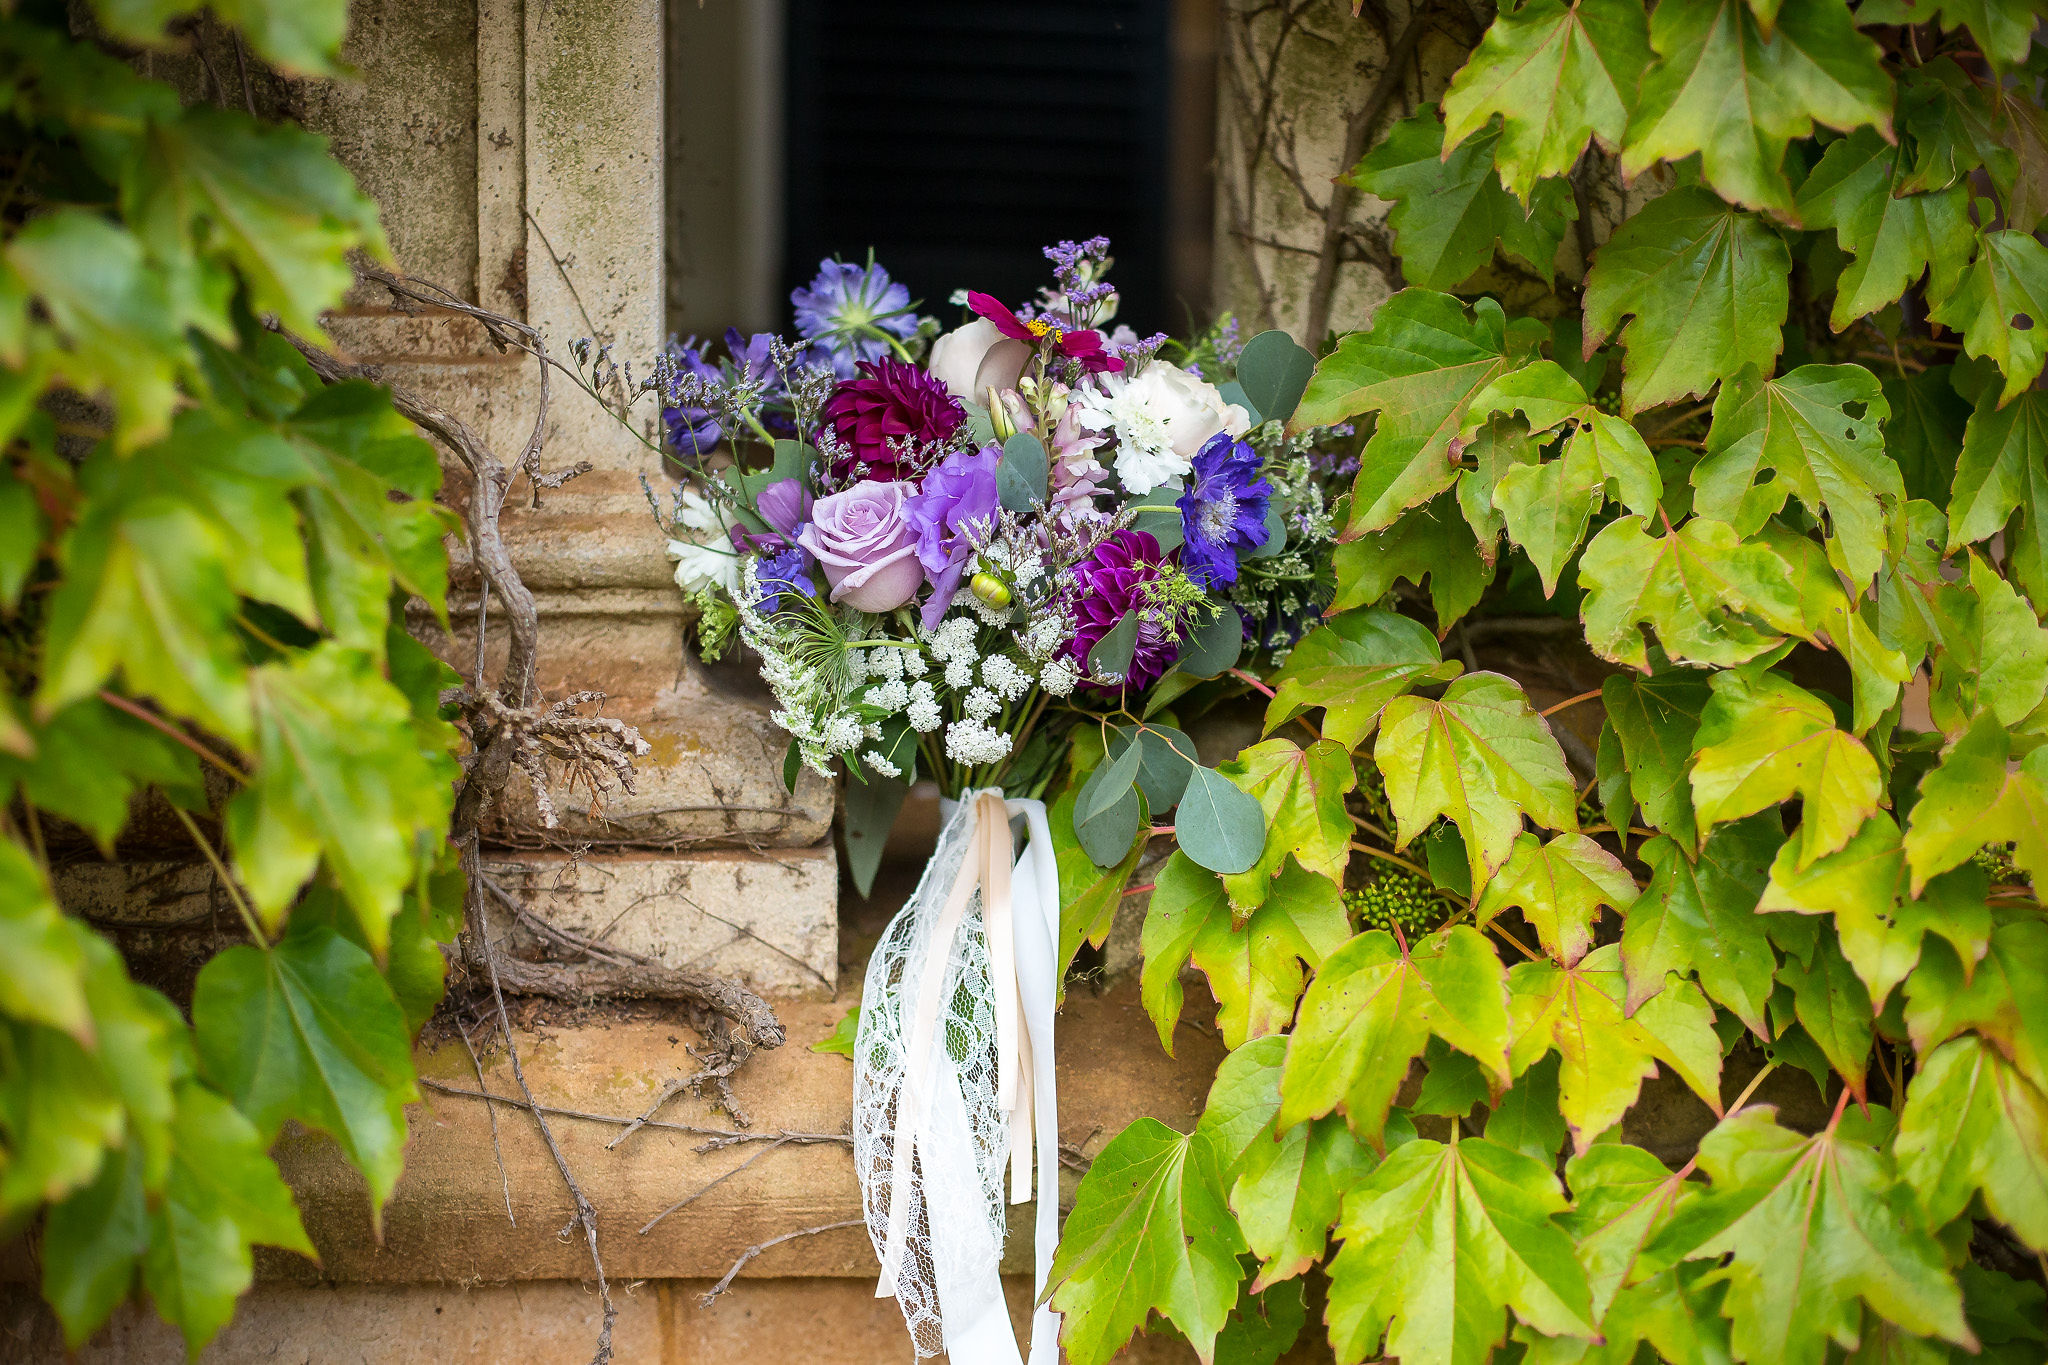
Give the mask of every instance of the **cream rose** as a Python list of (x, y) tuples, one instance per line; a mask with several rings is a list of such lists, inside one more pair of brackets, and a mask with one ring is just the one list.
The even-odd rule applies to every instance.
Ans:
[(934, 340), (927, 368), (956, 399), (986, 404), (988, 388), (1014, 389), (1031, 352), (1026, 342), (1006, 337), (987, 318), (978, 318)]

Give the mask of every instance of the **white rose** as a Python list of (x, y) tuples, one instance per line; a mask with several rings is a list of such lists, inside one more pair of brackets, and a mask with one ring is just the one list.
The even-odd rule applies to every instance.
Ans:
[(1250, 425), (1250, 414), (1240, 405), (1226, 403), (1216, 386), (1170, 363), (1153, 360), (1128, 384), (1150, 414), (1166, 426), (1171, 449), (1188, 460), (1214, 435), (1224, 431), (1235, 437), (1243, 434)]
[(957, 399), (985, 404), (987, 388), (993, 387), (999, 390), (1015, 388), (1031, 350), (1025, 342), (1003, 336), (992, 321), (980, 317), (934, 340), (926, 368)]

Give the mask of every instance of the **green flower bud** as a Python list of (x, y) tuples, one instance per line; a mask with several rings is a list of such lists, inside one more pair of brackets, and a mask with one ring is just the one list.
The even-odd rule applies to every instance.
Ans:
[(1000, 609), (1009, 605), (1012, 599), (1011, 588), (999, 576), (984, 571), (975, 573), (970, 580), (970, 591), (979, 599), (991, 607)]

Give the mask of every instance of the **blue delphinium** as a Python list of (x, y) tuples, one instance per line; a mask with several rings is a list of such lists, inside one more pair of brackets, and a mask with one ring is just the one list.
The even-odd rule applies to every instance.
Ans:
[(853, 379), (859, 362), (879, 360), (916, 334), (918, 323), (906, 286), (893, 281), (885, 269), (871, 262), (865, 266), (825, 259), (812, 283), (791, 293), (796, 326), (802, 337), (811, 342), (841, 380)]
[(1233, 439), (1228, 433), (1219, 433), (1207, 441), (1193, 457), (1188, 487), (1178, 501), (1183, 527), (1182, 568), (1193, 582), (1206, 589), (1236, 582), (1240, 557), (1266, 543), (1266, 518), (1274, 490), (1260, 474), (1261, 459), (1250, 445)]
[(773, 614), (782, 608), (782, 597), (792, 592), (815, 598), (817, 591), (811, 572), (812, 561), (810, 555), (800, 546), (792, 544), (783, 550), (760, 558), (757, 570), (757, 582), (764, 594), (759, 604), (759, 610), (765, 614)]

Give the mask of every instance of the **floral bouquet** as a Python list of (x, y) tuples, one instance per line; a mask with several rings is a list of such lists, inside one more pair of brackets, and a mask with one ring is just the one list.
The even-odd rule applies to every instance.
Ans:
[[(671, 345), (638, 388), (659, 398), (665, 451), (689, 476), (662, 507), (679, 584), (699, 607), (699, 648), (714, 658), (736, 637), (755, 655), (791, 742), (786, 768), (846, 774), (848, 865), (864, 894), (910, 782), (929, 775), (948, 801), (944, 833), (919, 889), (886, 933), (870, 965), (857, 1043), (856, 1152), (885, 1287), (901, 1300), (920, 1354), (1017, 1359), (998, 1285), (1006, 1165), (1014, 1199), (1057, 1187), (1051, 1035), (1059, 975), (1084, 937), (1101, 942), (1128, 877), (1168, 808), (1187, 857), (1222, 874), (1248, 871), (1267, 836), (1260, 803), (1198, 757), (1178, 721), (1256, 682), (1239, 664), (1281, 658), (1329, 602), (1334, 529), (1325, 494), (1356, 467), (1349, 428), (1285, 433), (1315, 358), (1279, 331), (1240, 344), (1229, 319), (1187, 344), (1111, 326), (1117, 304), (1105, 239), (1048, 247), (1054, 282), (1023, 307), (963, 291), (964, 323), (944, 333), (879, 266), (828, 261), (794, 300), (797, 338), (727, 333), (722, 357), (694, 341)], [(1040, 1281), (1053, 1248), (1057, 1200), (1040, 1200)]]

